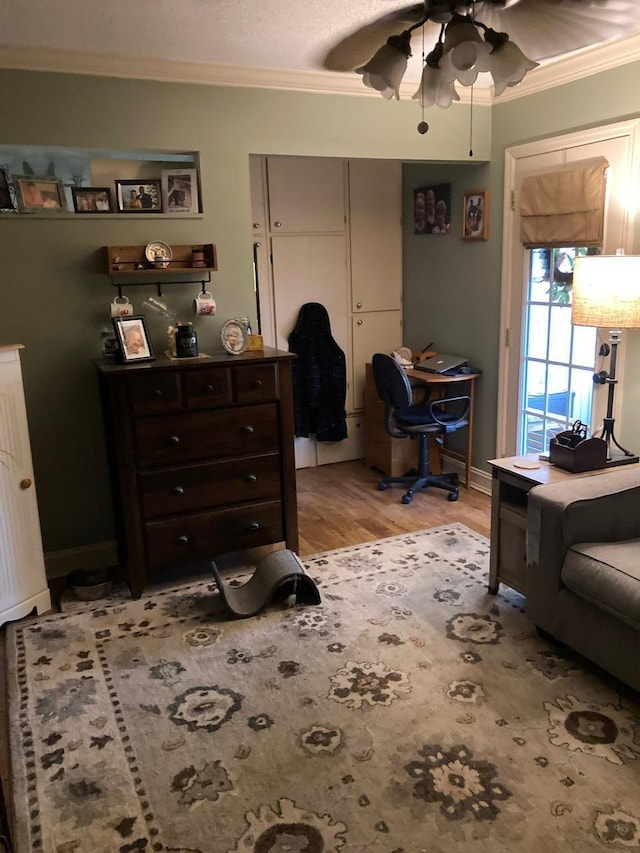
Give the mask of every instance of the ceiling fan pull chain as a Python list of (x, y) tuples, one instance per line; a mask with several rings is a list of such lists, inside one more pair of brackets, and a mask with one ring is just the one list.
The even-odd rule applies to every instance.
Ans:
[(473, 157), (472, 139), (473, 127), (473, 101), (474, 87), (472, 84), (470, 95), (470, 135), (469, 137), (470, 141), (469, 158)]

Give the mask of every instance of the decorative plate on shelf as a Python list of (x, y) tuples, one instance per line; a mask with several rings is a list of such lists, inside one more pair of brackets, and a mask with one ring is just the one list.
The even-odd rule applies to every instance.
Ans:
[(148, 244), (145, 249), (145, 256), (148, 262), (156, 264), (156, 265), (166, 267), (172, 259), (172, 250), (170, 246), (163, 242), (159, 241), (155, 241)]

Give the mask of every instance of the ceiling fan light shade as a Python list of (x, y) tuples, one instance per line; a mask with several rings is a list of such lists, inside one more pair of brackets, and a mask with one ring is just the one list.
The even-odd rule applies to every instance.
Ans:
[(444, 52), (440, 65), (442, 69), (444, 79), (451, 82), (457, 79), (463, 86), (471, 86), (475, 81), (479, 72), (490, 71), (490, 57), (491, 47), (482, 37), (471, 19), (460, 15), (454, 15), (446, 28), (444, 43)]
[(423, 108), (435, 105), (444, 108), (448, 108), (454, 100), (459, 101), (460, 99), (453, 82), (443, 80), (442, 71), (439, 67), (433, 67), (427, 63), (424, 67), (420, 85), (411, 99), (418, 100)]
[(385, 99), (394, 98), (399, 101), (399, 88), (407, 67), (407, 60), (411, 56), (410, 41), (410, 32), (406, 31), (399, 35), (390, 37), (387, 41), (364, 66), (356, 69), (356, 73), (362, 74), (364, 85), (380, 92)]
[(540, 64), (529, 59), (513, 41), (507, 40), (493, 51), (490, 56), (490, 70), (494, 83), (496, 97), (502, 94), (506, 88), (515, 86), (522, 81), (527, 72), (536, 67)]

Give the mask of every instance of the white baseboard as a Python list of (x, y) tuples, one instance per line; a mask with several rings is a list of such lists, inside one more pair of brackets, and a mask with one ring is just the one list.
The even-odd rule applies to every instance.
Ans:
[[(492, 477), (490, 473), (471, 467), (470, 487), (487, 495), (491, 495)], [(444, 470), (450, 472), (457, 472), (462, 485), (465, 477), (465, 466), (462, 461), (448, 457), (443, 457), (442, 462)]]
[(118, 564), (117, 546), (115, 541), (107, 541), (85, 546), (45, 553), (45, 559), (46, 573), (48, 578), (66, 577), (72, 570), (83, 568), (101, 568)]

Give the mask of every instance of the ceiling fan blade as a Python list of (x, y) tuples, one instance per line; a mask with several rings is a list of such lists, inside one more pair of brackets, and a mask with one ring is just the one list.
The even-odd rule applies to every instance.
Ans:
[(490, 2), (476, 2), (476, 19), (496, 30), (506, 32), (528, 57), (534, 60), (546, 59), (627, 35), (640, 27), (640, 3), (636, 0), (523, 0), (500, 9)]
[[(506, 32), (528, 57), (537, 61), (547, 59), (624, 36), (640, 28), (640, 0), (476, 0), (474, 8), (475, 19), (496, 30)], [(396, 35), (421, 20), (424, 12), (424, 2), (398, 9), (362, 27), (341, 39), (321, 60), (321, 66), (330, 71), (348, 72), (367, 62), (391, 35)], [(425, 42), (431, 46), (437, 40), (441, 24), (437, 22), (451, 10), (451, 0), (430, 0), (429, 10), (435, 19), (425, 23)], [(472, 0), (456, 0), (457, 11), (463, 13), (469, 10)], [(413, 53), (417, 52), (417, 39), (421, 29), (415, 31)]]
[[(332, 71), (352, 71), (357, 67), (366, 63), (380, 47), (384, 45), (390, 36), (396, 35), (422, 19), (424, 8), (423, 4), (414, 5), (400, 9), (361, 27), (339, 41), (323, 58), (322, 65), (325, 69)], [(435, 25), (427, 24), (427, 28)]]

